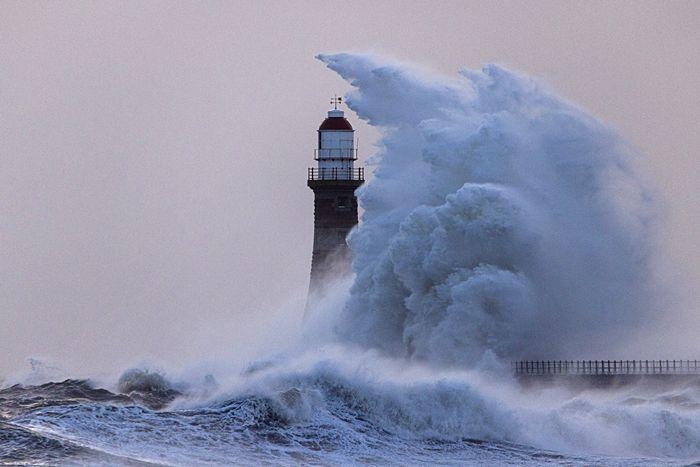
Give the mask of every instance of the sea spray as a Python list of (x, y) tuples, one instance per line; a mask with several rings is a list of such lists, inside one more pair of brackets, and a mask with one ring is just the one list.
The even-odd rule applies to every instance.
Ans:
[(580, 109), (553, 94), (536, 81), (492, 64), (479, 71), (463, 70), (459, 81), (369, 55), (337, 54), (318, 57), (356, 88), (346, 97), (349, 108), (382, 132), (374, 158), (374, 177), (358, 193), (364, 212), (361, 223), (349, 240), (355, 259), (356, 280), (337, 329), (340, 339), (382, 349), (392, 355), (407, 356), (435, 363), (472, 366), (491, 352), (503, 359), (608, 358), (611, 353), (624, 357), (623, 344), (639, 325), (647, 323), (656, 311), (649, 267), (654, 234), (650, 226), (654, 213), (653, 201), (630, 165), (631, 151), (614, 131)]

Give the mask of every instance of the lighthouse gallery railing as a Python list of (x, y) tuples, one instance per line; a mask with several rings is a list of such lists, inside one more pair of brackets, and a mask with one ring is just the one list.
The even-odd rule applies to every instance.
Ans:
[(314, 181), (317, 180), (355, 180), (364, 181), (364, 168), (308, 168), (308, 180)]

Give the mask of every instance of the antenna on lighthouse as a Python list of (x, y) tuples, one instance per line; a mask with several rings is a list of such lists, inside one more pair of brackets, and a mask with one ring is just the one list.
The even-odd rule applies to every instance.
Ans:
[(338, 110), (337, 109), (338, 104), (342, 104), (342, 97), (338, 97), (337, 95), (334, 95), (334, 98), (331, 98), (330, 102), (333, 106), (334, 104), (334, 110)]

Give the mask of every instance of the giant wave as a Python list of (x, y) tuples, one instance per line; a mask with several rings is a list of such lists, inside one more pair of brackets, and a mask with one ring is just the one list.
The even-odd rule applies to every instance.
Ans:
[(606, 358), (614, 351), (624, 352), (624, 343), (639, 325), (648, 323), (656, 311), (650, 256), (656, 234), (651, 227), (655, 212), (652, 196), (631, 165), (633, 154), (621, 138), (611, 129), (529, 78), (492, 64), (479, 71), (463, 70), (459, 81), (367, 55), (339, 54), (318, 57), (355, 87), (346, 102), (360, 117), (383, 131), (374, 160), (374, 178), (361, 190), (362, 223), (350, 238), (357, 277), (339, 329), (341, 338), (395, 354), (440, 363), (472, 366), (489, 353), (505, 359)]

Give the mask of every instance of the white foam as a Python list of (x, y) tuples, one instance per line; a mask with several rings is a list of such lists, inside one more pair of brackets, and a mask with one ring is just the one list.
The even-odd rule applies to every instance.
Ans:
[(474, 365), (489, 352), (506, 359), (601, 358), (633, 358), (624, 354), (626, 339), (655, 315), (656, 305), (648, 262), (654, 235), (649, 222), (654, 211), (647, 189), (631, 169), (629, 149), (614, 131), (529, 78), (492, 64), (479, 71), (463, 70), (461, 80), (416, 70), (405, 65), (362, 54), (319, 55), (320, 59), (356, 88), (346, 98), (349, 107), (383, 133), (371, 162), (375, 163), (374, 176), (358, 194), (365, 214), (349, 241), (355, 256), (356, 280), (338, 330), (340, 339), (378, 348), (397, 356), (409, 356), (439, 364)]

